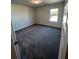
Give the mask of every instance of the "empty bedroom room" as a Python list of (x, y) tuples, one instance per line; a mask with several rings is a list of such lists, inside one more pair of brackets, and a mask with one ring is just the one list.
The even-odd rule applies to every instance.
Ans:
[[(12, 0), (11, 3), (11, 15), (12, 25), (12, 29), (11, 50), (12, 54), (10, 55), (12, 56), (11, 59), (67, 59), (66, 55), (67, 51), (67, 24), (68, 26), (67, 21), (67, 14), (68, 16), (67, 11), (68, 13), (67, 8), (68, 7), (67, 4), (68, 3), (67, 0)], [(63, 43), (63, 47), (62, 45)]]

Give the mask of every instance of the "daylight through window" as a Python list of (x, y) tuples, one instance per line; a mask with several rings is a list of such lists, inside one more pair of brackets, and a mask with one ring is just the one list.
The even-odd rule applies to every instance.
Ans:
[(50, 21), (55, 22), (59, 21), (58, 20), (58, 8), (54, 8), (56, 9), (50, 9)]

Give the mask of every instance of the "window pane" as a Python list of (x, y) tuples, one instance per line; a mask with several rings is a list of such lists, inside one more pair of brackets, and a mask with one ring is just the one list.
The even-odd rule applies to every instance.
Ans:
[(58, 8), (54, 8), (56, 9), (50, 9), (50, 21), (52, 21), (57, 22), (58, 20)]

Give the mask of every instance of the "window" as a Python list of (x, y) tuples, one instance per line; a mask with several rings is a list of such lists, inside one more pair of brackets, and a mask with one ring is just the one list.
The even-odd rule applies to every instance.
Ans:
[(58, 20), (58, 8), (54, 8), (56, 9), (50, 9), (50, 21), (55, 22), (59, 21)]

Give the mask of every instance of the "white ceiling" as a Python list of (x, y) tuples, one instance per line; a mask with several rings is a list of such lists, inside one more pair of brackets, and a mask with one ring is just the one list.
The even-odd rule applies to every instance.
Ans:
[(14, 3), (26, 5), (30, 6), (35, 7), (46, 5), (55, 3), (64, 2), (64, 0), (42, 0), (42, 3), (38, 4), (35, 4), (31, 3), (31, 0), (12, 0), (12, 3)]

